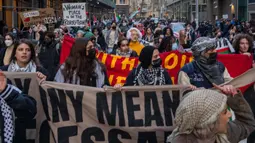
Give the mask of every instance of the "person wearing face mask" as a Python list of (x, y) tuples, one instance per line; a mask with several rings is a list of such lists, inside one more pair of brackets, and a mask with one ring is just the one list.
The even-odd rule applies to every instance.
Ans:
[(12, 28), (12, 30), (11, 30), (13, 35), (15, 38), (16, 39), (20, 38), (18, 36), (18, 30), (16, 28)]
[(128, 38), (130, 42), (129, 41), (129, 46), (132, 50), (136, 51), (139, 56), (141, 52), (141, 51), (144, 47), (144, 45), (140, 43), (140, 41), (142, 38), (142, 33), (136, 28), (131, 28), (127, 33), (127, 38)]
[(96, 50), (94, 47), (94, 43), (88, 39), (84, 38), (80, 38), (75, 40), (75, 43), (74, 43), (69, 56), (65, 62), (60, 68), (57, 73), (54, 80), (57, 82), (62, 83), (68, 83), (72, 84), (88, 86), (101, 88), (105, 85), (109, 85), (108, 76), (107, 78), (106, 68), (96, 57)]
[(2, 66), (10, 64), (10, 59), (12, 52), (14, 48), (14, 39), (15, 39), (13, 35), (11, 33), (7, 33), (5, 37), (4, 45), (5, 43), (5, 48), (1, 49), (0, 54), (0, 66)]
[(111, 53), (112, 52), (115, 45), (116, 44), (117, 44), (118, 39), (119, 35), (119, 32), (117, 28), (117, 25), (114, 21), (111, 26), (111, 28), (107, 33), (106, 38), (106, 42), (108, 46), (107, 51), (107, 53)]
[[(182, 67), (178, 75), (178, 83), (180, 84), (187, 85), (191, 85), (193, 90), (194, 89), (202, 87), (203, 87), (207, 89), (213, 87), (213, 84), (219, 85), (229, 81), (233, 79), (232, 78), (228, 72), (227, 68), (221, 62), (217, 61), (216, 43), (216, 39), (211, 39), (207, 37), (201, 37), (194, 41), (191, 49), (194, 57), (194, 61), (185, 65), (186, 66)], [(225, 88), (229, 88), (227, 85), (223, 87)]]
[(125, 82), (124, 86), (130, 86), (134, 85), (134, 86), (153, 85), (171, 85), (172, 83), (171, 79), (167, 71), (167, 70), (162, 67), (162, 61), (159, 55), (159, 50), (152, 46), (147, 46), (143, 48), (139, 57), (140, 64), (130, 72), (126, 80), (126, 84)]
[(40, 50), (38, 56), (39, 60), (42, 65), (47, 71), (49, 75), (48, 78), (48, 80), (53, 81), (54, 79), (54, 77), (58, 69), (60, 56), (59, 42), (55, 41), (55, 37), (54, 33), (50, 32), (46, 32), (45, 34), (43, 43), (41, 45)]

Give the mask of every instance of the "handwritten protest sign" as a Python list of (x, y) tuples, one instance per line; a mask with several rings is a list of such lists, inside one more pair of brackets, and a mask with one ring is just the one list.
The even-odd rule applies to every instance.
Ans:
[(42, 8), (44, 9), (40, 9), (31, 11), (20, 12), (19, 14), (22, 20), (25, 27), (28, 27), (32, 25), (37, 25), (38, 23), (45, 24), (49, 24), (56, 23), (57, 21), (55, 16), (54, 9), (52, 8)]
[(84, 26), (86, 23), (86, 7), (85, 3), (63, 3), (62, 5), (63, 13), (64, 25), (69, 26)]

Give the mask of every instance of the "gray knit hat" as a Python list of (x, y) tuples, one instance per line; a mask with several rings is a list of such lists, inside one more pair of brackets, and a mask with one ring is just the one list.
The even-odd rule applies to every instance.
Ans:
[(193, 55), (195, 58), (201, 55), (202, 52), (208, 50), (213, 49), (217, 47), (217, 40), (211, 38), (205, 37), (201, 37), (197, 39), (193, 42), (191, 49), (193, 53)]

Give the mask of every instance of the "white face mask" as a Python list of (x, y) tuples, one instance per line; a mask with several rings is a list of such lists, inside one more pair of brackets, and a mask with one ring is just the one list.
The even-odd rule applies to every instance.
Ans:
[(7, 47), (10, 47), (13, 43), (13, 41), (11, 40), (5, 40), (5, 43)]

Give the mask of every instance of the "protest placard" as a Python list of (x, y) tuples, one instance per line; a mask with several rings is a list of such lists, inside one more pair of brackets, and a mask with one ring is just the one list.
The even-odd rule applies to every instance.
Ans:
[(57, 21), (55, 16), (54, 9), (52, 8), (42, 8), (44, 9), (33, 10), (31, 11), (19, 12), (19, 14), (22, 20), (25, 27), (28, 27), (32, 25), (37, 25), (38, 23), (45, 24), (49, 24), (56, 23)]
[(69, 26), (84, 26), (86, 23), (86, 4), (84, 3), (63, 3), (62, 5), (63, 13), (64, 25)]

